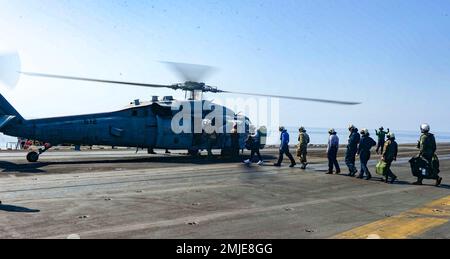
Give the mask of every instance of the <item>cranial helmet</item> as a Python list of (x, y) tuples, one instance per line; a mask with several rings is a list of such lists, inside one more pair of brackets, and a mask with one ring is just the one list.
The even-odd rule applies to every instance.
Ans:
[(425, 123), (426, 124), (422, 124), (420, 128), (421, 128), (421, 132), (426, 133), (430, 131), (430, 127), (429, 125)]
[(369, 133), (368, 129), (365, 128), (360, 131), (361, 135), (369, 135)]
[(280, 126), (279, 129), (280, 133), (281, 132), (285, 130), (285, 127), (284, 126)]
[(334, 128), (332, 128), (327, 132), (330, 134), (335, 134), (336, 132)]
[(355, 128), (356, 127), (352, 124), (351, 123), (348, 127), (349, 130), (354, 130)]
[(387, 134), (387, 137), (390, 139), (395, 139), (395, 134), (392, 132), (391, 132)]
[(305, 127), (304, 128), (303, 126), (299, 128), (299, 132), (306, 132)]

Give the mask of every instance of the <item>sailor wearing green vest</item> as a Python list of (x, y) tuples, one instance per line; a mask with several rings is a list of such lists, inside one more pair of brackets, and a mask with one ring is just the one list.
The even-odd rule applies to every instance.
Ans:
[(380, 154), (380, 148), (381, 150), (381, 155), (383, 152), (384, 147), (386, 136), (389, 132), (390, 132), (388, 128), (387, 131), (384, 131), (384, 127), (380, 127), (379, 130), (375, 130), (375, 132), (378, 137), (377, 147), (376, 152), (378, 154)]
[[(427, 124), (421, 124), (421, 136), (419, 141), (417, 147), (420, 151), (419, 156), (425, 159), (429, 164), (431, 168), (434, 172), (432, 174), (432, 179), (436, 179), (436, 186), (440, 185), (442, 181), (442, 177), (439, 177), (438, 172), (439, 174), (439, 168), (435, 168), (433, 161), (435, 159), (437, 160), (435, 153), (437, 148), (436, 146), (436, 142), (434, 134), (430, 133), (430, 126)], [(419, 177), (418, 178), (417, 182), (413, 183), (415, 185), (422, 185), (423, 178)]]

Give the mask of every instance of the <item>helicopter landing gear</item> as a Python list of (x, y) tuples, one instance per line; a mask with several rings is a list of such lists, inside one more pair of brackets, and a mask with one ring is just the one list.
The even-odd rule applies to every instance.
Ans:
[(34, 152), (29, 152), (26, 157), (27, 161), (31, 163), (34, 163), (38, 161), (39, 157), (39, 156), (38, 152), (32, 151)]
[(39, 149), (38, 152), (34, 151), (28, 153), (26, 157), (27, 161), (31, 163), (34, 163), (38, 161), (39, 160), (39, 156), (45, 152), (52, 147), (50, 144), (45, 144), (44, 147)]

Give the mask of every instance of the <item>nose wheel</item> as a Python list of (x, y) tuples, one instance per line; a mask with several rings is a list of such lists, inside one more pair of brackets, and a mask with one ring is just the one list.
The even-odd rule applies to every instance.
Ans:
[(32, 151), (34, 152), (29, 152), (26, 157), (27, 161), (31, 163), (34, 163), (38, 161), (39, 157), (39, 153), (37, 152)]

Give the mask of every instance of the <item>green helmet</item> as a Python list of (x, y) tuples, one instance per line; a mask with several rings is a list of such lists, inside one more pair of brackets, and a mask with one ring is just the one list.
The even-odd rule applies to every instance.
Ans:
[(299, 128), (299, 132), (306, 132), (305, 126), (304, 128), (303, 126)]

